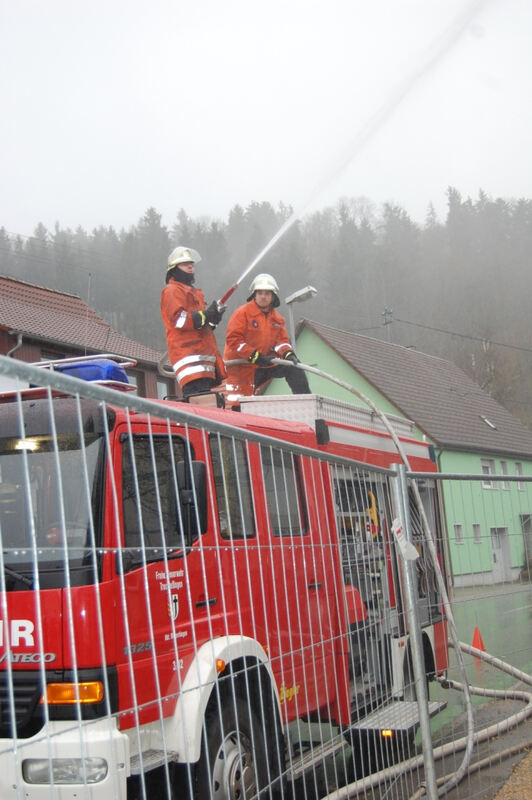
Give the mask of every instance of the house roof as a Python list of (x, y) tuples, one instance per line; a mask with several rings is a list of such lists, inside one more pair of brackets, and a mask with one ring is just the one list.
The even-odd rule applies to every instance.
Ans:
[(52, 343), (67, 345), (89, 351), (113, 353), (135, 359), (148, 364), (157, 364), (162, 354), (133, 340), (119, 334), (93, 310), (77, 296), (42, 287), (5, 276), (0, 276), (0, 326)]
[(497, 452), (528, 457), (532, 456), (532, 432), (482, 389), (460, 369), (449, 361), (411, 349), (303, 319), (298, 330), (306, 327), (317, 335), (341, 357), (436, 443), (448, 449)]

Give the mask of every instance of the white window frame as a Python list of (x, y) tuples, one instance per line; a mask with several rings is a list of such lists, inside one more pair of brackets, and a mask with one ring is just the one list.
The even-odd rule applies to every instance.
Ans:
[(480, 544), (482, 540), (482, 535), (480, 523), (472, 523), (473, 542), (476, 544)]
[(170, 381), (168, 379), (162, 378), (157, 377), (156, 381), (157, 397), (160, 400), (162, 400), (170, 395), (171, 395)]
[[(523, 474), (522, 462), (517, 462), (516, 460), (515, 465), (515, 475), (518, 476), (522, 476)], [(518, 481), (517, 484), (517, 488), (520, 492), (525, 490), (525, 486), (523, 482)]]
[(137, 396), (142, 397), (146, 397), (145, 373), (141, 370), (133, 370), (129, 369), (125, 371), (129, 379), (129, 383), (137, 387)]
[[(481, 458), (480, 461), (482, 473), (485, 475), (496, 475), (495, 464), (495, 459)], [(492, 489), (497, 488), (493, 481), (489, 480), (484, 480), (482, 486), (487, 489)]]
[(454, 538), (455, 544), (459, 545), (463, 545), (464, 543), (463, 525), (458, 523), (453, 524), (454, 532)]
[[(504, 475), (508, 475), (508, 466), (507, 461), (503, 460), (500, 461), (501, 474)], [(509, 481), (503, 481), (501, 482), (503, 490), (508, 490), (510, 489), (510, 485)]]

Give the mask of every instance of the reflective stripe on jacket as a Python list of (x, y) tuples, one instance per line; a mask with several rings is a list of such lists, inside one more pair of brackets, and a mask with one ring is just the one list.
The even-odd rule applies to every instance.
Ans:
[(163, 288), (161, 296), (161, 314), (166, 330), (166, 337), (169, 360), (173, 367), (178, 383), (182, 386), (199, 378), (212, 377), (216, 383), (225, 376), (225, 371), (212, 328), (208, 325), (198, 329), (194, 328), (192, 313), (205, 309), (204, 295), (201, 289), (170, 279), (169, 283)]
[[(293, 349), (289, 339), (283, 317), (274, 309), (270, 309), (267, 313), (262, 312), (253, 299), (234, 311), (227, 326), (224, 356), (225, 362), (235, 359), (247, 359), (257, 350), (265, 356), (280, 358)], [(240, 366), (227, 366), (227, 383), (231, 385), (234, 392), (238, 394), (248, 395), (253, 394), (256, 365), (247, 364)]]

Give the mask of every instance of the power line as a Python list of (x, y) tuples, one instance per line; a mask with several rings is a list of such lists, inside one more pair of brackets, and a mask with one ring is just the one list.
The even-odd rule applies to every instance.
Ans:
[(491, 344), (495, 346), (516, 350), (529, 353), (532, 353), (532, 349), (520, 346), (495, 341), (486, 337), (480, 337), (456, 332), (431, 326), (395, 318), (393, 322), (398, 322), (407, 325), (450, 335), (465, 339)]
[(353, 332), (359, 333), (372, 331), (377, 330), (381, 330), (382, 326), (383, 325), (379, 325), (375, 326), (367, 327), (355, 329), (355, 331)]
[[(88, 248), (80, 246), (72, 241), (64, 243), (53, 240), (53, 234), (49, 234), (52, 238), (41, 239), (35, 236), (29, 236), (5, 230), (9, 241), (9, 247), (0, 247), (0, 253), (4, 253), (14, 258), (31, 260), (45, 264), (57, 264), (64, 258), (59, 249), (65, 246), (69, 249), (65, 257), (72, 262), (80, 255), (86, 258), (100, 260), (103, 266), (114, 264), (118, 266), (124, 266), (124, 241), (120, 234), (115, 232), (117, 239), (116, 249), (120, 252), (103, 252), (90, 246)], [(27, 247), (27, 243), (36, 243), (41, 246), (41, 252), (37, 254), (14, 249), (17, 239), (26, 240), (26, 243), (22, 242), (22, 247)], [(93, 267), (86, 267), (79, 263), (68, 264), (73, 268), (89, 272)], [(68, 230), (61, 230), (59, 234), (68, 235)], [(88, 233), (86, 237), (89, 241), (92, 234)], [(127, 237), (130, 232), (125, 232)], [(172, 240), (170, 235), (170, 247)]]
[[(36, 256), (36, 254), (17, 251), (11, 245), (9, 248), (1, 247), (0, 251), (8, 254), (14, 257), (31, 258), (44, 263), (55, 263), (58, 257), (58, 249), (65, 246), (63, 243), (58, 243), (53, 240), (41, 239), (34, 236), (27, 236), (6, 231), (9, 237), (15, 237), (15, 239), (10, 238), (8, 243), (15, 245), (17, 239), (26, 240), (27, 243), (35, 243), (41, 246), (41, 250), (48, 250), (52, 258), (46, 258), (42, 252)], [(66, 247), (70, 250), (67, 256), (71, 257), (80, 254), (91, 258), (97, 257), (104, 261), (114, 261), (119, 264), (121, 256), (113, 253), (103, 253), (95, 249), (87, 249), (76, 244), (71, 241), (66, 243)], [(119, 239), (119, 248), (123, 249), (123, 244)], [(61, 231), (62, 235), (66, 231)], [(28, 245), (23, 243), (23, 247)]]
[[(63, 262), (61, 258), (57, 258), (52, 253), (49, 258), (42, 254), (38, 255), (26, 252), (18, 252), (8, 251), (7, 249), (0, 246), (0, 253), (6, 253), (11, 256), (15, 260), (24, 260), (44, 264), (56, 266), (67, 262)], [(92, 267), (86, 267), (78, 263), (73, 265), (75, 269), (82, 270), (89, 273)], [(69, 262), (69, 267), (72, 268), (72, 265)]]

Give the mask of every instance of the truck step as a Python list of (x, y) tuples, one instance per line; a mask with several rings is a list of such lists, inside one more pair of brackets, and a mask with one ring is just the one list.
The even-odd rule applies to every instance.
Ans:
[(131, 775), (137, 775), (151, 770), (164, 765), (166, 763), (176, 760), (177, 754), (173, 752), (160, 750), (151, 749), (142, 752), (142, 761), (139, 753), (131, 757), (130, 764)]
[(337, 752), (346, 746), (346, 741), (343, 735), (337, 735), (331, 739), (321, 743), (317, 743), (300, 756), (296, 758), (288, 759), (286, 764), (288, 781), (294, 781), (303, 776), (311, 767), (322, 762), (325, 758), (333, 756)]
[[(379, 731), (385, 729), (404, 732), (408, 732), (419, 725), (419, 713), (417, 701), (395, 701), (375, 711), (352, 726), (354, 729), (364, 731)], [(428, 705), (429, 709), (429, 716), (432, 717), (439, 713), (446, 707), (447, 703), (443, 701), (430, 701)]]

